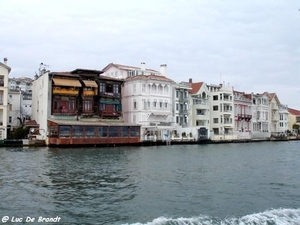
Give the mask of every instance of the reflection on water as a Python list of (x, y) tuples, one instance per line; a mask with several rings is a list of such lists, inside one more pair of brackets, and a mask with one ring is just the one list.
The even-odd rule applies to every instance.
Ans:
[[(185, 218), (192, 224), (196, 224), (204, 218), (226, 223), (224, 218), (239, 218), (268, 210), (284, 208), (293, 210), (294, 216), (298, 215), (300, 191), (299, 169), (300, 159), (299, 148), (300, 142), (273, 142), (211, 145), (131, 147), (95, 148), (24, 148), (0, 148), (0, 155), (1, 159), (0, 170), (1, 199), (0, 208), (1, 214), (11, 216), (52, 217), (61, 216), (62, 223), (83, 224), (118, 224), (145, 223), (154, 221), (150, 224), (179, 224), (178, 218)], [(191, 223), (192, 218), (199, 218)]]

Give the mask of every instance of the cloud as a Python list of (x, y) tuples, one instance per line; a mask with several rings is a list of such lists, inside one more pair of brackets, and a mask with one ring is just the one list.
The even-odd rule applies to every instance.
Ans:
[(152, 1), (144, 0), (140, 1), (134, 0), (123, 1), (117, 0), (106, 1), (82, 0), (69, 1), (45, 0), (11, 0), (2, 5), (0, 9), (1, 16), (0, 20), (2, 32), (0, 39), (0, 52), (3, 57), (8, 57), (9, 63), (12, 68), (11, 76), (26, 76), (33, 77), (41, 61), (50, 65), (51, 71), (63, 71), (84, 68), (101, 69), (111, 62), (139, 66), (140, 62), (146, 62), (147, 67), (159, 70), (159, 65), (165, 62), (168, 66), (168, 77), (176, 81), (187, 81), (190, 77), (195, 81), (202, 81), (215, 84), (224, 81), (231, 84), (240, 91), (252, 92), (275, 92), (288, 104), (300, 108), (300, 102), (294, 98), (299, 94), (299, 90), (295, 84), (299, 83), (300, 39), (299, 27), (300, 17), (298, 1), (292, 0), (287, 2), (279, 1), (244, 1), (230, 0), (226, 1), (214, 0), (194, 0), (186, 1), (178, 0)]

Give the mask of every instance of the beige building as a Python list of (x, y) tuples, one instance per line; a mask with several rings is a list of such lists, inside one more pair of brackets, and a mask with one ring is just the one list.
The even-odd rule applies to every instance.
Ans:
[(1, 63), (0, 61), (0, 140), (6, 139), (7, 137), (7, 121), (8, 115), (7, 116), (8, 107), (7, 109), (8, 103), (8, 77), (11, 70), (11, 69), (7, 64), (7, 58), (4, 58), (4, 63)]
[(296, 124), (300, 125), (300, 111), (295, 109), (289, 108), (288, 109), (288, 113), (289, 111), (288, 118), (289, 124), (288, 128), (291, 132), (293, 129), (293, 125)]

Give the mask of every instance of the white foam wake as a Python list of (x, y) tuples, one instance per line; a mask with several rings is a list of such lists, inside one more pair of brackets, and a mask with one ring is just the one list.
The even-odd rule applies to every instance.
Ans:
[[(160, 217), (155, 219), (151, 222), (143, 223), (134, 223), (130, 225), (295, 225), (300, 224), (300, 209), (275, 209), (269, 210), (264, 212), (251, 214), (238, 218), (227, 218), (222, 220), (217, 218), (209, 217), (211, 216), (202, 215), (197, 217), (187, 218), (174, 218)], [(123, 225), (129, 225), (128, 223)]]

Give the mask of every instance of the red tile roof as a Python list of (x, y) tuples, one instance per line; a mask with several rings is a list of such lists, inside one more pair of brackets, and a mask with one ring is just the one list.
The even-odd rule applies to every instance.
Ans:
[(188, 93), (194, 94), (198, 92), (202, 86), (204, 82), (198, 82), (196, 83), (191, 83), (191, 85), (192, 89), (188, 91), (190, 92)]
[(288, 109), (288, 110), (290, 114), (299, 116), (300, 115), (300, 111), (295, 109), (289, 108)]

